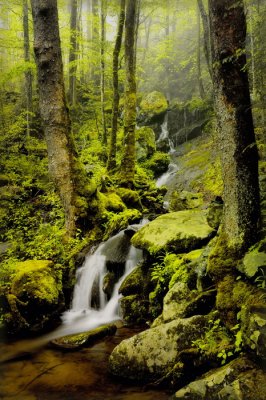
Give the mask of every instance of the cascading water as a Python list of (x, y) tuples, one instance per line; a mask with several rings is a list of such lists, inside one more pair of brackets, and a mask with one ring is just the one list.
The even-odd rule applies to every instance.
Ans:
[[(111, 322), (120, 318), (119, 313), (119, 288), (122, 282), (142, 258), (142, 251), (129, 244), (131, 232), (136, 231), (148, 221), (144, 220), (139, 224), (133, 225), (121, 232), (100, 245), (93, 255), (87, 255), (84, 264), (77, 270), (77, 282), (74, 289), (72, 304), (71, 309), (65, 312), (62, 316), (63, 325), (58, 329), (65, 335), (88, 330), (96, 328), (97, 326)], [(112, 293), (109, 299), (103, 290), (104, 278), (109, 271), (113, 273), (118, 280), (114, 285)]]
[(164, 142), (166, 142), (169, 148), (169, 152), (170, 154), (174, 152), (175, 151), (173, 142), (170, 138), (169, 136), (168, 123), (168, 113), (166, 113), (165, 116), (163, 124), (161, 126), (161, 132), (159, 137), (157, 141), (157, 143)]

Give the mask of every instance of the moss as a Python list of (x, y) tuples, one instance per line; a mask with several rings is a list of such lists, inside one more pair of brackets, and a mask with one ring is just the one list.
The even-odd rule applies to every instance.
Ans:
[(166, 214), (159, 217), (142, 228), (132, 237), (132, 244), (137, 247), (147, 250), (151, 254), (156, 254), (162, 251), (169, 251), (182, 252), (194, 249), (203, 245), (209, 240), (213, 232), (213, 231), (206, 222), (206, 211), (189, 210)]
[(130, 325), (141, 324), (145, 323), (147, 319), (148, 309), (148, 302), (144, 300), (143, 301), (139, 295), (130, 295), (125, 297), (121, 298), (120, 302), (122, 313), (123, 320), (128, 324)]
[(133, 208), (141, 205), (140, 202), (140, 198), (138, 192), (130, 189), (124, 188), (118, 188), (116, 191), (124, 203), (129, 207), (133, 207)]
[(159, 115), (165, 113), (168, 107), (167, 101), (164, 95), (160, 92), (154, 91), (145, 96), (142, 100), (140, 104), (141, 113), (150, 116)]
[(119, 293), (120, 293), (124, 296), (126, 296), (134, 294), (141, 294), (144, 286), (144, 279), (142, 270), (141, 266), (138, 266), (127, 276), (121, 285), (119, 289)]
[(115, 211), (117, 212), (124, 211), (126, 207), (125, 205), (119, 196), (114, 192), (108, 192), (104, 194), (100, 192), (99, 191), (98, 197), (101, 203), (101, 207), (109, 211)]
[(259, 271), (260, 273), (260, 269), (265, 270), (266, 270), (266, 240), (263, 240), (251, 248), (249, 250), (245, 255), (244, 259), (243, 260), (243, 264), (240, 268), (241, 271), (245, 273), (246, 276), (250, 278), (255, 276)]
[(186, 191), (179, 192), (175, 191), (174, 191), (171, 196), (170, 201), (170, 210), (173, 211), (177, 211), (187, 209), (193, 209), (202, 207), (203, 203), (203, 197), (202, 193), (193, 193)]
[(27, 261), (17, 263), (11, 285), (11, 293), (18, 298), (35, 301), (44, 302), (48, 304), (53, 304), (58, 302), (59, 295), (62, 290), (62, 285), (60, 273), (52, 269), (53, 265), (52, 261), (29, 260)]
[(127, 209), (117, 214), (109, 213), (111, 214), (105, 214), (108, 218), (108, 222), (106, 223), (105, 228), (104, 240), (106, 240), (111, 236), (116, 233), (126, 228), (129, 224), (140, 220), (142, 216), (141, 212), (139, 210), (133, 209)]
[(162, 152), (156, 151), (149, 160), (145, 161), (143, 164), (144, 167), (152, 171), (155, 177), (157, 177), (163, 173), (167, 171), (170, 161), (170, 155)]

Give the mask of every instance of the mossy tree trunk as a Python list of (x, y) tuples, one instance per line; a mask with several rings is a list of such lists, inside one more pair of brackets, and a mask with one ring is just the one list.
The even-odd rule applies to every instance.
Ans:
[(106, 14), (106, 0), (101, 0), (100, 3), (100, 17), (101, 27), (100, 32), (101, 30), (100, 39), (100, 66), (101, 74), (100, 81), (101, 103), (101, 109), (102, 129), (102, 140), (104, 145), (107, 145), (107, 133), (105, 113), (105, 39), (106, 33), (105, 35), (106, 28), (105, 30)]
[(202, 74), (201, 67), (201, 32), (200, 13), (198, 8), (197, 11), (197, 21), (198, 35), (197, 54), (197, 72), (198, 80), (199, 94), (202, 99), (206, 98), (205, 97), (205, 92), (203, 84)]
[[(32, 73), (31, 71), (28, 67), (25, 73), (25, 93), (26, 99), (27, 121), (27, 136), (31, 135), (30, 134), (31, 117), (30, 113), (31, 113), (33, 109), (32, 96), (32, 80), (33, 82)], [(23, 0), (23, 24), (24, 46), (24, 61), (26, 62), (30, 62), (30, 48), (29, 27), (29, 18), (28, 14), (29, 14), (28, 0)]]
[(74, 234), (76, 227), (77, 209), (75, 205), (75, 175), (76, 163), (74, 147), (71, 135), (71, 125), (66, 104), (65, 91), (63, 77), (63, 69), (59, 33), (57, 2), (54, 0), (31, 0), (34, 28), (34, 50), (36, 58), (38, 77), (40, 111), (43, 122), (48, 151), (49, 171), (59, 192), (65, 213), (65, 223), (67, 232), (70, 237)]
[(219, 144), (221, 155), (223, 173), (224, 189), (223, 197), (224, 201), (223, 230), (224, 237), (228, 246), (242, 251), (255, 242), (260, 214), (258, 176), (258, 156), (253, 126), (248, 79), (246, 68), (245, 41), (246, 37), (246, 22), (243, 1), (238, 1), (232, 6), (232, 0), (209, 0), (211, 26), (213, 61), (213, 75), (219, 136)]
[(127, 0), (126, 5), (125, 36), (125, 69), (126, 73), (125, 90), (124, 115), (124, 150), (121, 165), (121, 171), (122, 183), (131, 188), (133, 185), (135, 170), (135, 137), (136, 115), (136, 88), (135, 65), (135, 40), (136, 4), (136, 0)]
[(71, 0), (71, 4), (70, 25), (70, 39), (69, 62), (69, 101), (70, 105), (75, 106), (76, 104), (76, 87), (77, 59), (77, 54), (78, 46), (77, 42), (78, 28), (78, 19), (77, 14), (78, 4), (78, 0)]
[(113, 78), (113, 94), (112, 117), (112, 124), (110, 140), (109, 155), (107, 166), (108, 172), (116, 168), (116, 158), (117, 136), (118, 117), (119, 105), (119, 98), (120, 100), (119, 91), (119, 81), (118, 76), (119, 60), (119, 56), (121, 48), (122, 42), (123, 33), (125, 17), (125, 4), (126, 0), (120, 0), (120, 9), (118, 29), (114, 48), (113, 53), (113, 72), (112, 70)]
[(212, 69), (211, 65), (212, 63), (211, 55), (210, 34), (210, 26), (209, 17), (206, 11), (202, 0), (197, 0), (198, 4), (198, 8), (201, 16), (203, 28), (204, 45), (204, 49), (205, 57), (208, 69), (211, 78), (212, 80)]

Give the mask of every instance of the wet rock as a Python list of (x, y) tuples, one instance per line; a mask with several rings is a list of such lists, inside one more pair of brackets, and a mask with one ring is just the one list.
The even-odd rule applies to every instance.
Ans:
[(122, 342), (115, 348), (110, 357), (109, 362), (111, 374), (133, 380), (148, 382), (160, 379), (167, 375), (174, 367), (179, 368), (181, 374), (183, 370), (183, 365), (181, 362), (178, 367), (176, 365), (179, 359), (179, 353), (184, 350), (191, 348), (193, 340), (197, 339), (206, 326), (207, 322), (207, 318), (202, 316), (196, 316), (186, 319), (178, 319), (168, 323), (150, 329)]
[(103, 284), (103, 288), (102, 288), (104, 293), (106, 294), (108, 299), (110, 299), (113, 292), (114, 286), (116, 282), (116, 277), (114, 273), (112, 272), (108, 272), (104, 277)]
[(261, 400), (265, 399), (266, 387), (266, 373), (260, 369), (251, 361), (246, 357), (241, 357), (218, 369), (210, 371), (201, 378), (193, 382), (176, 392), (172, 399), (207, 400), (225, 399), (236, 400)]
[(124, 296), (127, 296), (133, 294), (138, 294), (142, 293), (143, 288), (144, 284), (144, 278), (142, 270), (140, 266), (138, 266), (127, 276), (121, 285), (118, 292)]
[(156, 254), (163, 250), (165, 251), (186, 252), (201, 247), (208, 242), (214, 233), (214, 231), (207, 223), (205, 210), (185, 210), (177, 212), (170, 213), (160, 216), (139, 230), (133, 237), (131, 241), (134, 246), (146, 250), (151, 254)]
[(48, 324), (59, 320), (59, 315), (64, 305), (64, 298), (62, 288), (62, 273), (58, 266), (55, 268), (52, 261), (46, 260), (30, 260), (22, 262), (17, 262), (12, 267), (14, 272), (11, 278), (10, 289), (5, 293), (4, 312), (4, 318), (8, 331), (13, 334), (23, 330), (38, 331)]
[(140, 104), (140, 109), (138, 119), (141, 124), (150, 124), (158, 121), (160, 122), (164, 121), (162, 119), (168, 108), (168, 104), (166, 99), (163, 93), (155, 91), (145, 95)]
[(108, 324), (110, 325), (105, 325), (90, 331), (72, 335), (65, 336), (51, 341), (52, 346), (55, 347), (66, 350), (76, 350), (81, 348), (90, 346), (94, 344), (96, 340), (102, 339), (107, 336), (111, 336), (115, 334), (117, 327), (115, 324)]
[(163, 309), (162, 316), (165, 323), (172, 321), (178, 318), (183, 317), (186, 309), (192, 298), (196, 297), (196, 295), (193, 291), (189, 290), (188, 286), (182, 282), (178, 282), (170, 289), (164, 298), (163, 305)]
[(130, 326), (135, 325), (140, 325), (145, 323), (147, 319), (149, 304), (147, 300), (142, 299), (142, 297), (137, 294), (133, 294), (121, 298), (120, 301), (121, 312), (123, 320), (126, 324)]

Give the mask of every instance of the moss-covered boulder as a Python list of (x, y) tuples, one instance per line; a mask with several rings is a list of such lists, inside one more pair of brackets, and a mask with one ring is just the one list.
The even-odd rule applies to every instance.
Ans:
[(44, 260), (27, 260), (29, 261), (19, 262), (14, 266), (14, 273), (11, 282), (10, 291), (7, 296), (10, 309), (9, 319), (7, 318), (8, 325), (11, 326), (14, 331), (22, 329), (39, 330), (54, 316), (58, 317), (58, 313), (61, 311), (64, 304), (64, 298), (62, 290), (62, 274), (60, 269), (55, 267), (52, 261)]
[(241, 325), (241, 337), (244, 346), (248, 346), (252, 351), (256, 353), (256, 356), (263, 360), (265, 364), (266, 358), (266, 303), (264, 298), (264, 304), (260, 304), (246, 305), (242, 307), (240, 315)]
[(136, 247), (147, 250), (152, 255), (157, 254), (163, 250), (165, 251), (186, 252), (201, 247), (208, 242), (215, 232), (207, 223), (205, 210), (185, 210), (182, 211), (171, 213), (160, 216), (139, 230), (132, 238), (132, 244)]
[(102, 326), (97, 328), (90, 331), (77, 334), (69, 335), (54, 340), (50, 343), (55, 347), (66, 350), (76, 350), (81, 348), (90, 346), (94, 344), (96, 340), (103, 339), (104, 337), (114, 335), (117, 329), (116, 324), (110, 324)]
[(170, 208), (169, 206), (170, 211), (178, 211), (186, 209), (192, 209), (201, 208), (203, 205), (203, 197), (202, 193), (194, 193), (186, 191), (182, 191), (180, 192), (174, 191), (171, 196), (170, 201)]
[(251, 360), (246, 357), (241, 357), (220, 368), (211, 371), (205, 374), (199, 379), (190, 383), (190, 384), (179, 390), (175, 394), (172, 398), (173, 400), (182, 399), (204, 400), (208, 399), (241, 400), (264, 400), (266, 391), (266, 373), (257, 367)]
[(137, 266), (125, 279), (121, 285), (118, 292), (124, 296), (127, 296), (133, 294), (139, 294), (142, 292), (144, 284), (144, 277), (143, 275), (141, 266)]
[(168, 104), (166, 98), (163, 93), (156, 91), (154, 91), (150, 93), (143, 97), (142, 101), (140, 103), (140, 113), (139, 118), (146, 123), (150, 123), (155, 122), (162, 116), (166, 113), (168, 106)]
[(167, 171), (170, 163), (170, 158), (169, 154), (163, 152), (157, 151), (152, 155), (151, 159), (146, 160), (143, 164), (144, 167), (152, 171), (153, 174), (155, 178), (159, 177), (159, 176)]
[(114, 213), (108, 214), (108, 222), (106, 223), (106, 227), (104, 236), (104, 240), (106, 240), (111, 236), (120, 231), (126, 228), (129, 224), (140, 221), (142, 214), (139, 210), (135, 209), (126, 209), (123, 211), (118, 213)]
[(174, 367), (178, 369), (182, 376), (184, 365), (179, 360), (179, 354), (186, 349), (190, 349), (193, 341), (197, 339), (206, 326), (207, 318), (202, 316), (196, 316), (186, 319), (179, 319), (150, 329), (121, 342), (114, 350), (111, 355), (109, 361), (110, 372), (114, 375), (137, 381), (148, 382), (160, 379), (167, 375)]
[(143, 161), (151, 157), (154, 153), (156, 149), (155, 134), (153, 130), (149, 127), (144, 126), (136, 130), (136, 157), (138, 161)]
[(141, 207), (140, 198), (138, 192), (127, 188), (118, 188), (116, 191), (122, 200), (128, 207), (133, 208), (139, 208)]
[(124, 322), (128, 325), (140, 325), (144, 324), (147, 320), (148, 311), (148, 307), (149, 305), (147, 300), (143, 299), (137, 294), (133, 294), (121, 298), (120, 301), (120, 305), (122, 317)]

